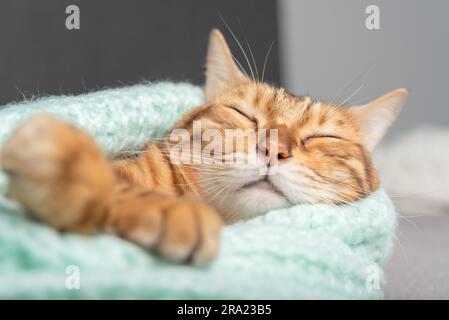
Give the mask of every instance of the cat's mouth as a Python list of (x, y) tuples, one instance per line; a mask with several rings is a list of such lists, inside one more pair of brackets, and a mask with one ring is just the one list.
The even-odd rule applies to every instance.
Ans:
[(284, 198), (288, 201), (289, 201), (286, 195), (278, 188), (268, 179), (268, 176), (263, 177), (265, 178), (259, 180), (248, 183), (244, 185), (239, 189), (244, 190), (253, 189), (259, 190), (263, 190), (270, 191)]

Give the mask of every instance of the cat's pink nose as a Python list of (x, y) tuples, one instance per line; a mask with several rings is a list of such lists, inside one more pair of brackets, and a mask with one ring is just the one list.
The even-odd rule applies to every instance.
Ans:
[[(267, 131), (269, 137), (265, 137), (259, 140), (258, 146), (259, 152), (263, 155), (268, 159), (270, 163), (279, 160), (287, 159), (293, 156), (292, 155), (291, 146), (287, 128), (283, 125), (278, 125), (274, 124), (276, 125), (271, 125)], [(276, 130), (276, 135), (272, 136), (272, 130)]]
[(272, 142), (268, 141), (263, 141), (258, 144), (258, 149), (260, 153), (266, 157), (267, 161), (272, 162), (285, 159), (292, 157), (291, 149), (287, 143)]

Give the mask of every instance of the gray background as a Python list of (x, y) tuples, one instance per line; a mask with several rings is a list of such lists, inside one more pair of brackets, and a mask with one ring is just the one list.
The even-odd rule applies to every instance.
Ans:
[[(331, 0), (227, 0), (191, 0), (187, 1), (167, 0), (94, 0), (2, 0), (0, 4), (0, 105), (34, 95), (72, 93), (79, 93), (104, 87), (135, 83), (143, 79), (152, 80), (168, 79), (189, 81), (199, 84), (203, 82), (203, 68), (208, 32), (213, 25), (225, 29), (219, 17), (219, 11), (243, 40), (244, 32), (252, 44), (260, 69), (269, 43), (277, 39), (268, 65), (267, 80), (286, 86), (292, 92), (329, 100), (342, 101), (362, 85), (365, 85), (349, 102), (353, 104), (363, 103), (396, 87), (408, 87), (411, 91), (410, 100), (391, 132), (393, 134), (418, 125), (429, 124), (449, 126), (449, 106), (447, 101), (449, 65), (446, 60), (449, 55), (448, 29), (446, 25), (446, 15), (449, 10), (449, 2), (444, 0), (421, 1), (417, 0), (374, 1), (358, 0), (335, 1)], [(81, 10), (81, 30), (71, 31), (65, 29), (65, 7), (69, 4), (78, 4)], [(379, 5), (381, 12), (381, 30), (366, 30), (364, 9), (370, 4)], [(235, 53), (240, 61), (244, 61), (234, 42), (230, 41)]]
[[(398, 87), (408, 87), (411, 92), (410, 99), (399, 119), (392, 129), (393, 134), (408, 128), (423, 124), (449, 125), (448, 79), (449, 71), (449, 29), (447, 25), (447, 15), (449, 11), (449, 1), (445, 0), (422, 1), (418, 0), (347, 0), (343, 1), (325, 0), (279, 0), (279, 14), (282, 82), (289, 90), (298, 94), (306, 92), (316, 97), (330, 100), (349, 83), (351, 83), (336, 101), (341, 101), (353, 93), (360, 85), (365, 85), (349, 102), (362, 103), (376, 96)], [(379, 5), (381, 30), (369, 30), (365, 28), (365, 8), (371, 4)]]
[[(135, 83), (141, 80), (185, 80), (199, 84), (203, 82), (203, 70), (208, 34), (213, 26), (226, 31), (219, 16), (219, 12), (241, 39), (248, 38), (261, 68), (266, 51), (271, 41), (277, 38), (276, 4), (275, 0), (150, 0), (0, 0), (0, 105), (37, 94), (79, 93), (104, 87)], [(70, 3), (80, 7), (81, 30), (66, 30), (65, 25), (65, 9)], [(277, 41), (271, 55), (270, 62), (265, 78), (276, 83), (279, 79)], [(239, 61), (243, 61), (235, 42), (229, 41)], [(231, 40), (229, 32), (223, 33)]]

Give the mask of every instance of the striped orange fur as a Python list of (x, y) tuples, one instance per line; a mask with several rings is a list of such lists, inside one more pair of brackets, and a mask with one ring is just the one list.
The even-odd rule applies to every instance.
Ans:
[[(189, 261), (200, 263), (212, 260), (218, 253), (221, 224), (249, 218), (263, 213), (267, 210), (305, 202), (339, 204), (355, 201), (368, 195), (379, 187), (379, 180), (371, 161), (371, 153), (399, 112), (407, 97), (407, 89), (397, 89), (363, 106), (349, 107), (315, 101), (307, 96), (295, 96), (282, 89), (249, 78), (237, 67), (222, 34), (217, 30), (212, 30), (208, 49), (205, 91), (207, 102), (189, 112), (174, 128), (187, 130), (193, 136), (194, 121), (201, 121), (201, 130), (216, 129), (222, 134), (227, 130), (276, 129), (277, 138), (275, 142), (257, 135), (255, 148), (248, 143), (237, 145), (234, 137), (220, 136), (218, 153), (246, 157), (254, 154), (260, 161), (250, 164), (231, 164), (222, 162), (174, 163), (169, 156), (174, 144), (170, 133), (159, 143), (150, 143), (134, 157), (108, 161), (90, 136), (73, 126), (45, 115), (35, 116), (20, 126), (2, 148), (1, 157), (3, 168), (10, 176), (10, 194), (27, 208), (33, 216), (58, 229), (90, 233), (101, 231), (114, 233), (155, 252), (167, 259), (178, 262)], [(203, 152), (191, 149), (191, 159), (206, 160)], [(208, 142), (201, 141), (203, 148)]]

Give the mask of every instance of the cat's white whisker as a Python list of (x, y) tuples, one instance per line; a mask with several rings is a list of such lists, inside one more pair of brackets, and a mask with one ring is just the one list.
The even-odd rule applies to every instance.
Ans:
[(361, 85), (349, 96), (342, 102), (336, 107), (338, 108), (344, 105), (353, 97), (364, 87), (364, 84)]
[(252, 78), (252, 79), (255, 83), (255, 78), (253, 70), (250, 63), (247, 55), (243, 47), (230, 27), (225, 20), (221, 14), (219, 14), (220, 17), (222, 21), (228, 30), (231, 34), (244, 56), (250, 70)]
[(258, 70), (254, 55), (250, 44), (245, 33), (241, 24), (240, 20), (238, 20), (240, 26), (242, 30), (245, 41), (248, 49), (250, 53), (255, 70), (256, 76), (257, 81), (260, 81)]
[(274, 40), (272, 41), (271, 41), (270, 45), (269, 45), (267, 53), (264, 60), (263, 68), (262, 73), (262, 77), (261, 81), (263, 82), (264, 80), (265, 73), (268, 59), (272, 48), (275, 42)]

